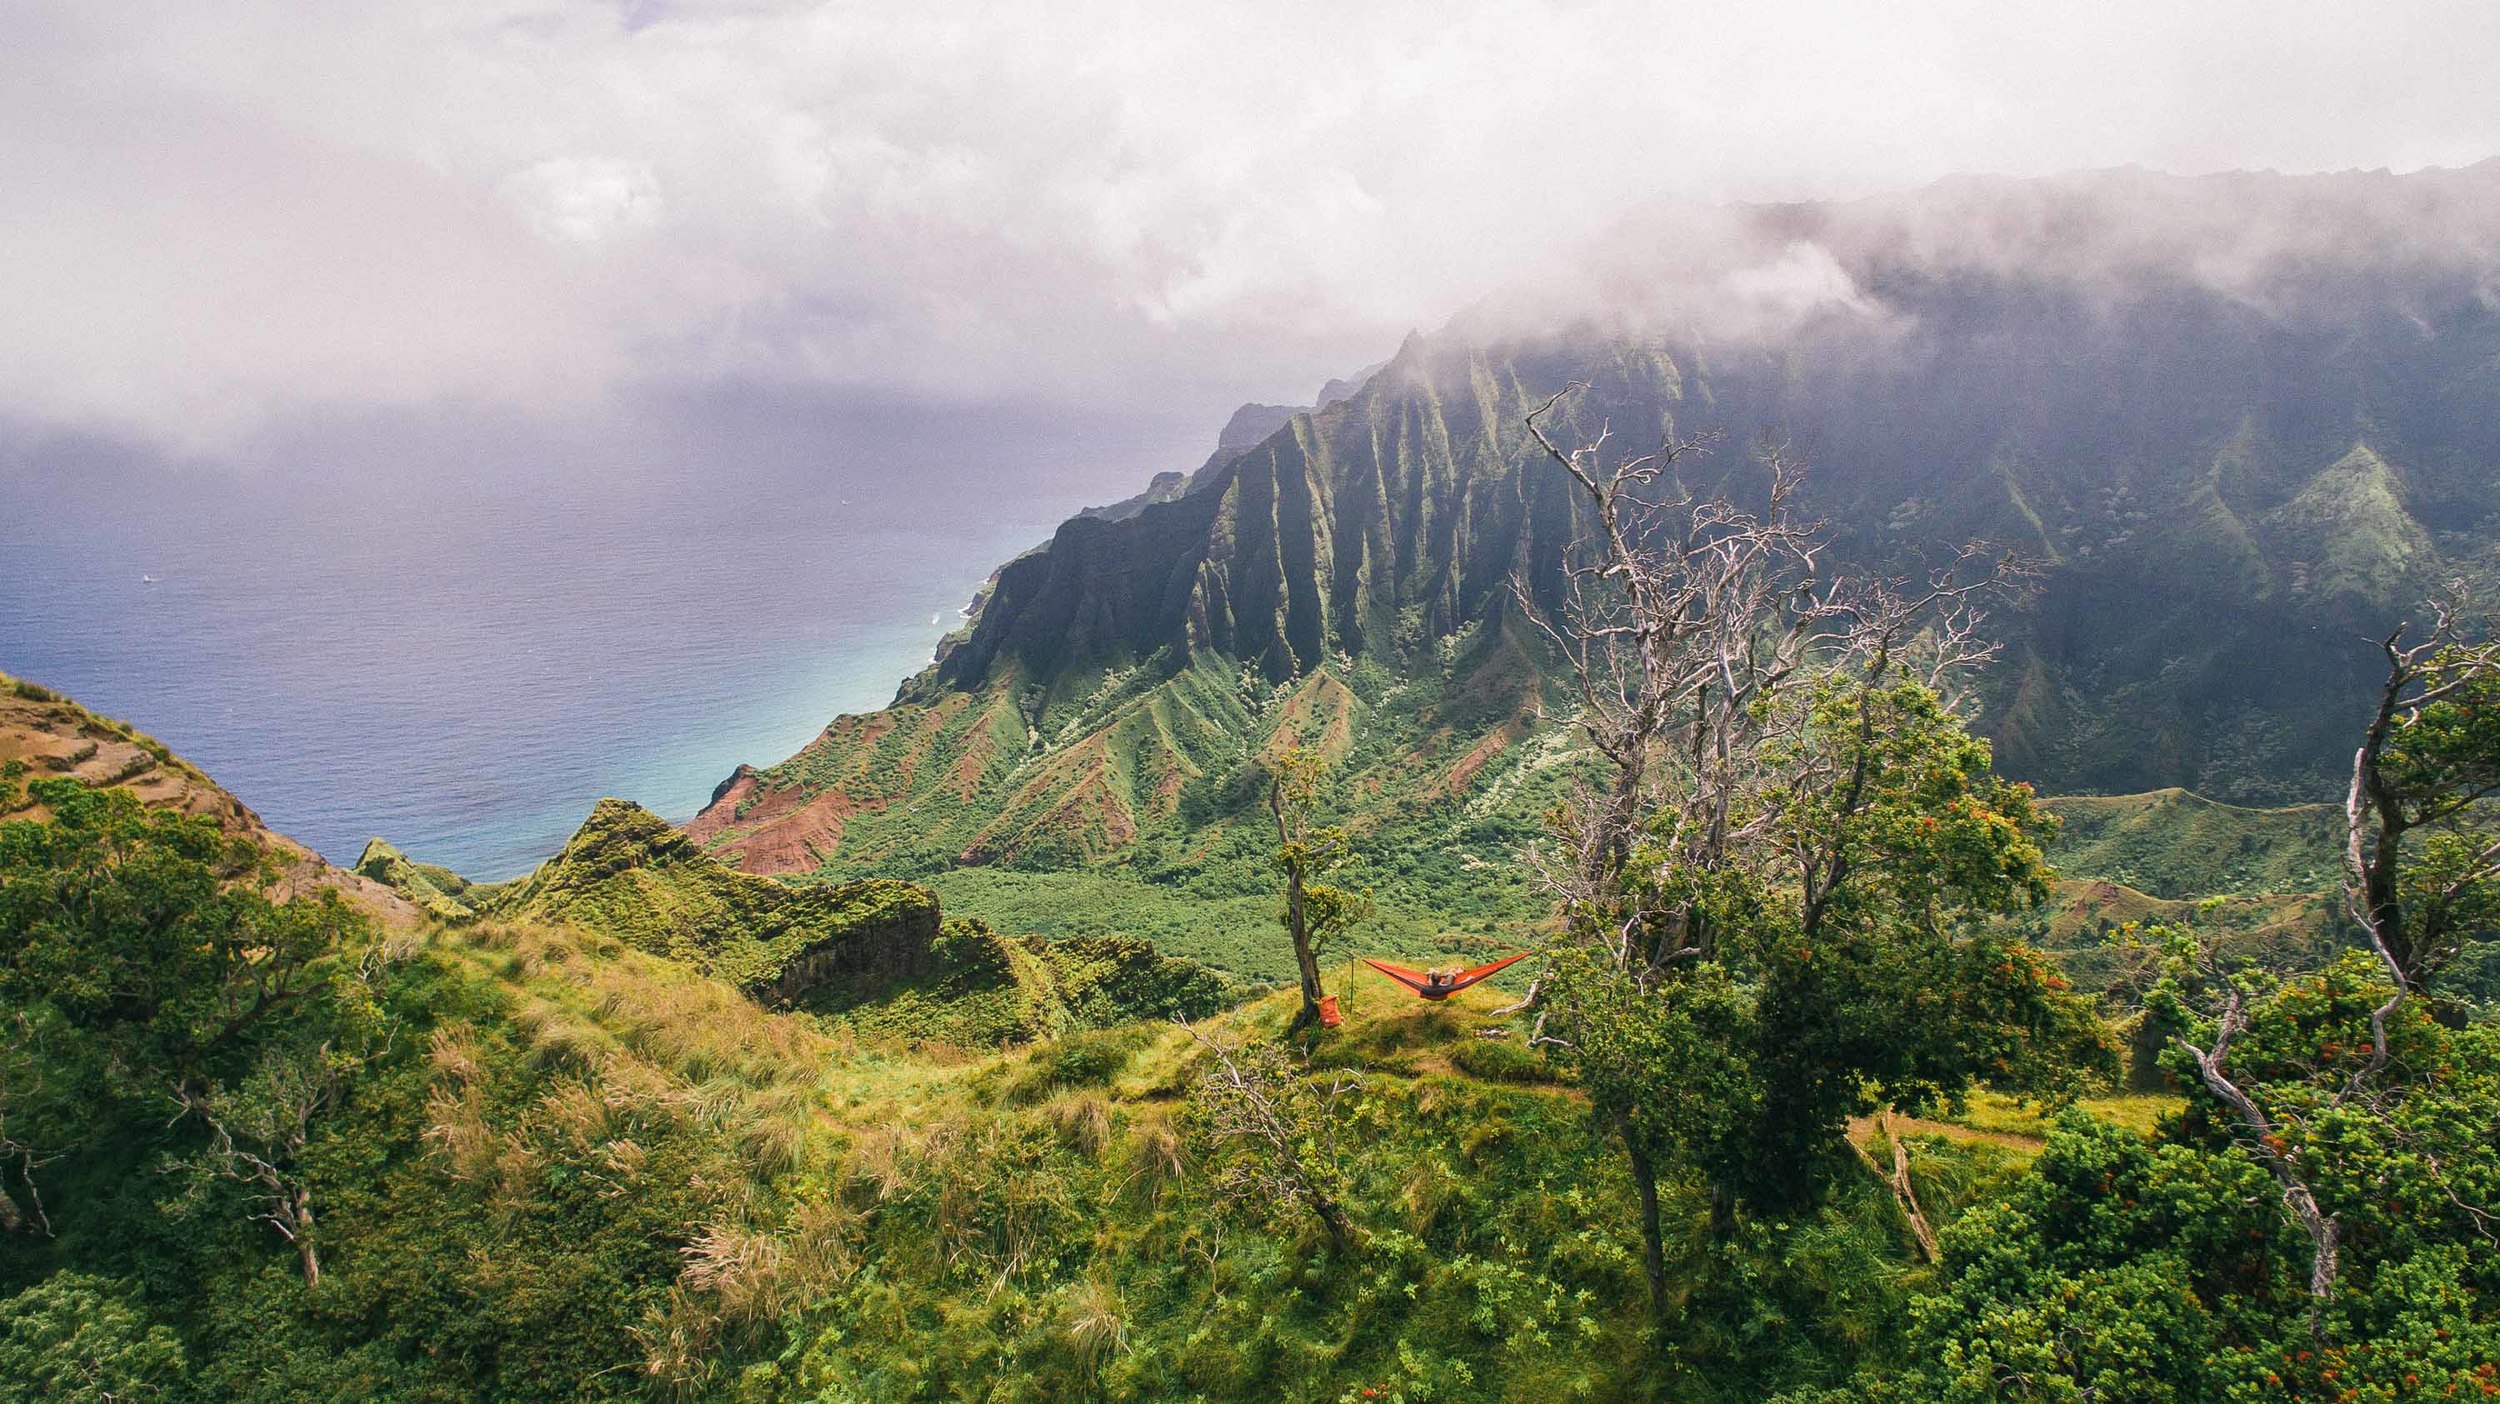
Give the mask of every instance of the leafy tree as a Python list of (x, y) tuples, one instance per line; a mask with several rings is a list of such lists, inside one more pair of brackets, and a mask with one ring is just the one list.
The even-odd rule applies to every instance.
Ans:
[(0, 1006), (48, 1010), (105, 1056), (117, 1078), (145, 1082), (197, 1079), (261, 1025), (319, 987), (315, 962), (364, 932), (364, 921), (330, 890), (281, 902), (270, 898), (279, 876), (266, 857), (207, 818), (148, 809), (126, 790), (92, 789), (71, 779), (33, 781), (30, 793), (52, 811), (52, 820), (0, 822)]
[(268, 1049), (251, 1072), (230, 1086), (183, 1093), (183, 1111), (198, 1118), (208, 1131), (208, 1143), (177, 1163), (194, 1171), (193, 1198), (202, 1195), (213, 1180), (231, 1181), (247, 1189), (250, 1218), (268, 1225), (297, 1253), (306, 1288), (319, 1287), (322, 1263), (313, 1236), (316, 1219), (314, 1188), (302, 1162), (316, 1119), (332, 1108), (359, 1059), (338, 1053), (326, 1042), (316, 1047), (278, 1046)]
[(2321, 1307), (2336, 1294), (2346, 1225), (2340, 1212), (2322, 1201), (2307, 1132), (2362, 1107), (2400, 1102), (2415, 1090), (2393, 1042), (2395, 1025), (2467, 947), (2485, 936), (2500, 911), (2500, 823), (2491, 803), (2500, 789), (2500, 645), (2466, 639), (2459, 594), (2435, 603), (2428, 637), (2407, 645), (2410, 624), (2397, 627), (2380, 645), (2388, 670), (2356, 754), (2346, 806), (2345, 902), (2382, 968), (2382, 997), (2369, 1013), (2366, 1039), (2341, 1045), (2350, 1056), (2323, 1076), (2287, 1082), (2233, 1064), (2267, 984), (2262, 972), (2225, 970), (2184, 933), (2171, 933), (2174, 973), (2158, 991), (2153, 1013), (2185, 1024), (2197, 1016), (2196, 995), (2210, 993), (2216, 1006), (2191, 1035), (2174, 1039), (2189, 1071), (2277, 1182), (2283, 1203), (2311, 1243), (2309, 1295)]
[(2500, 644), (2467, 638), (2461, 596), (2453, 595), (2433, 605), (2433, 624), (2419, 642), (2405, 643), (2412, 626), (2401, 626), (2380, 644), (2388, 670), (2356, 755), (2346, 809), (2346, 889), (2348, 906), (2387, 964), (2398, 997), (2432, 986), (2469, 944), (2487, 938), (2500, 921)]
[[(1556, 958), (1546, 985), (1550, 1026), (1601, 1114), (1616, 1123), (1632, 1156), (1645, 1222), (1655, 1222), (1657, 1172), (1677, 1162), (1701, 1175), (1723, 1233), (1740, 1203), (1788, 1212), (1849, 1163), (1843, 1139), (1849, 1117), (1890, 1102), (1917, 1109), (1954, 1098), (1974, 1080), (2037, 1090), (2111, 1071), (2111, 1056), (2097, 1023), (2037, 957), (1981, 919), (2031, 897), (2043, 880), (2029, 795), (1988, 775), (1986, 749), (1914, 682), (1826, 713), (1830, 744), (1872, 746), (1852, 795), (1804, 797), (1790, 823), (1825, 833), (1850, 864), (1838, 882), (1812, 889), (1765, 864), (1696, 871), (1660, 861), (1649, 841), (1635, 848), (1625, 894), (1642, 905), (1686, 905), (1691, 926), (1712, 929), (1710, 952), (1653, 970), (1629, 970), (1585, 940)], [(1653, 1284), (1663, 1275), (1662, 1246), (1650, 1239)], [(1867, 729), (1858, 706), (1885, 714)]]
[(1319, 957), (1331, 940), (1370, 911), (1369, 899), (1360, 892), (1320, 881), (1348, 866), (1355, 858), (1347, 831), (1315, 822), (1326, 765), (1319, 757), (1294, 746), (1272, 760), (1268, 804), (1279, 834), (1274, 863), (1286, 876), (1285, 907), (1281, 918), (1292, 944), (1299, 973), (1302, 1003), (1293, 1025), (1302, 1029), (1317, 1020), (1323, 990)]
[[(29, 789), (53, 817), (0, 823), (0, 1001), (14, 1012), (0, 1032), (0, 1164), (26, 1202), (0, 1185), (0, 1221), (48, 1229), (36, 1172), (81, 1147), (113, 1146), (119, 1155), (152, 1141), (196, 1168), (255, 1185), (253, 1217), (270, 1224), (296, 1249), (308, 1286), (319, 1278), (310, 1184), (296, 1167), (316, 1116), (330, 1105), (351, 1060), (334, 1051), (343, 1033), (373, 1028), (369, 967), (338, 958), (365, 945), (368, 924), (332, 891), (272, 900), (277, 874), (267, 857), (204, 817), (149, 810), (126, 790), (97, 790), (71, 780), (36, 780)], [(191, 1145), (183, 1124), (197, 1119), (207, 1145)]]
[(2474, 973), (2494, 908), (2495, 846), (2483, 810), (2500, 778), (2500, 650), (2466, 641), (2450, 604), (2416, 645), (2401, 628), (2382, 643), (2389, 673), (2356, 752), (2346, 813), (2345, 892), (2364, 945), (2314, 972), (2287, 975), (2225, 961), (2192, 930), (2161, 927), (2128, 940), (2159, 952), (2161, 976), (2146, 995), (2147, 1014), (2174, 1034), (2162, 1061), (2192, 1089), (2187, 1108), (2150, 1140), (2070, 1112), (2006, 1203), (1978, 1208), (1945, 1234), (1943, 1289), (1917, 1308), (1912, 1370), (1861, 1383), (1859, 1397), (1908, 1400), (2489, 1398), (2500, 1392), (2500, 1328), (2488, 1309), (2500, 1272), (2500, 1024), (2466, 1021), (2434, 991), (2455, 971)]

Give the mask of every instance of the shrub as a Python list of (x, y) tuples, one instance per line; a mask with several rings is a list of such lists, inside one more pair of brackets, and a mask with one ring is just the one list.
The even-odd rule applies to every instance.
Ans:
[(1487, 1081), (1517, 1084), (1540, 1084), (1558, 1081), (1555, 1068), (1539, 1054), (1509, 1041), (1479, 1038), (1458, 1044), (1450, 1053), (1450, 1062), (1468, 1075)]
[(1009, 1102), (1024, 1104), (1040, 1101), (1063, 1089), (1107, 1086), (1125, 1070), (1149, 1033), (1144, 1027), (1132, 1026), (1124, 1028), (1078, 1033), (1044, 1043), (1007, 1080), (1005, 1090)]
[(150, 1323), (111, 1280), (64, 1271), (0, 1303), (0, 1404), (96, 1404), (164, 1398), (182, 1370), (185, 1355), (177, 1338), (166, 1326)]

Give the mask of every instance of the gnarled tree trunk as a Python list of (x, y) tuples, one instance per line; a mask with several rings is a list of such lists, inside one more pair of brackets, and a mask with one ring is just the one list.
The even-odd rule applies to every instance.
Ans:
[(1661, 1216), (1656, 1168), (1647, 1153), (1627, 1126), (1624, 1133), (1632, 1173), (1639, 1199), (1644, 1240), (1644, 1264), (1653, 1313), (1664, 1313), (1667, 1289)]

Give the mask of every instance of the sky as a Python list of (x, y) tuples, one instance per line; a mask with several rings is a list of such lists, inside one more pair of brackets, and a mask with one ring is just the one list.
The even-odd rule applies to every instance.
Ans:
[(471, 418), (578, 416), (713, 385), (787, 386), (874, 401), (1075, 405), (1215, 426), (1241, 400), (1293, 400), (1558, 258), (1650, 201), (1856, 196), (1968, 171), (2025, 175), (2132, 163), (2177, 172), (2460, 166), (2500, 153), (2500, 103), (2490, 98), (2500, 8), (2482, 3), (1937, 3), (1528, 3), (1524, 0), (1242, 5), (781, 3), (777, 0), (404, 0), (387, 4), (169, 0), (144, 6), (0, 1), (0, 425), (118, 436), (194, 461), (243, 468), (290, 424), (393, 410)]

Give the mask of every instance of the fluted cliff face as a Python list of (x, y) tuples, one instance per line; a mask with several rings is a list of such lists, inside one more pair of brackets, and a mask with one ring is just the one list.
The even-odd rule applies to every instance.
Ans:
[[(2467, 216), (2500, 206), (2500, 165), (2431, 177), (2240, 178), (2209, 184), (2122, 173), (2085, 182), (1961, 185), (1891, 202), (1752, 210), (1701, 275), (1678, 247), (1659, 254), (1696, 293), (1692, 316), (1559, 306), (1547, 324), (1492, 305), (1404, 348), (1348, 397), (1292, 416), (1244, 452), (1227, 445), (1175, 498), (1065, 524), (1047, 547), (1003, 567), (975, 622), (886, 714), (841, 720), (798, 758), (748, 777), (695, 830), (780, 865), (809, 866), (879, 829), (888, 808), (920, 817), (920, 838), (892, 827), (872, 847), (961, 861), (1114, 851), (1181, 813), (1181, 798), (1266, 746), (1273, 722), (1236, 674), (1288, 689), (1368, 660), (1394, 679), (1434, 674), (1429, 716), (1405, 694), (1356, 708), (1357, 743), (1412, 762), (1382, 793), (1432, 790), (1442, 745), (1468, 750), (1532, 711), (1538, 684), (1513, 587), (1550, 604), (1577, 528), (1575, 495), (1524, 432), (1527, 411), (1572, 384), (1552, 433), (1645, 453), (1668, 437), (1719, 436), (1679, 485), (1743, 496), (1758, 483), (1748, 443), (1774, 433), (1810, 462), (1809, 509), (1826, 520), (1840, 567), (1886, 570), (1977, 539), (2022, 552), (2046, 570), (2036, 595), (1995, 622), (2007, 646), (1981, 722), (2006, 770), (2057, 792), (2127, 792), (2180, 784), (2240, 802), (2286, 803), (2329, 794), (2371, 664), (2359, 635), (2388, 627), (2446, 576), (2480, 571), (2500, 526), (2500, 240)], [(1654, 292), (1633, 275), (1615, 289), (1627, 306)], [(779, 815), (812, 814), (804, 844)], [(1470, 771), (1470, 787), (1499, 783), (1494, 765)]]
[[(1428, 642), (1501, 610), (1515, 576), (1550, 585), (1571, 532), (1573, 503), (1558, 473), (1532, 470), (1524, 415), (1553, 389), (1553, 370), (1466, 348), (1444, 353), (1418, 340), (1352, 398), (1297, 416), (1265, 440), (1197, 481), (1188, 495), (1117, 522), (1081, 517), (1064, 524), (1047, 548), (1004, 567), (970, 638), (944, 658), (929, 681), (942, 688), (977, 687), (1010, 667), (1022, 677), (1049, 678), (1072, 669), (1125, 665), (1163, 651), (1178, 659), (1208, 651), (1251, 664), (1273, 681), (1303, 674), (1329, 656)], [(1663, 348), (1611, 355), (1599, 367), (1601, 403), (1620, 404), (1653, 425), (1676, 398), (1680, 372)]]

